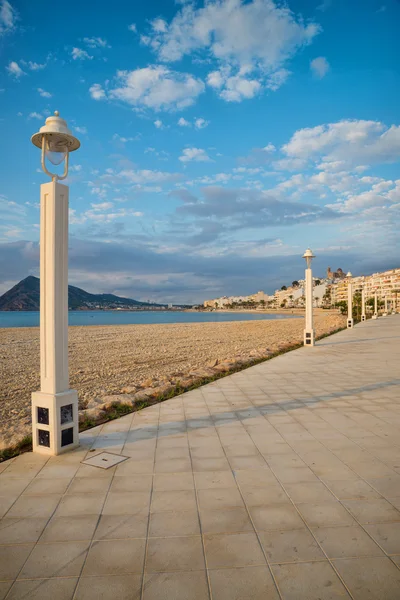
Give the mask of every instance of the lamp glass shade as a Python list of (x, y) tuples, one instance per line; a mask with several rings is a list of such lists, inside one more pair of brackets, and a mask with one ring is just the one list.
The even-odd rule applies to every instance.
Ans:
[(62, 136), (55, 136), (50, 134), (46, 136), (45, 146), (45, 150), (46, 158), (54, 165), (58, 165), (62, 163), (65, 159), (68, 149), (67, 140)]

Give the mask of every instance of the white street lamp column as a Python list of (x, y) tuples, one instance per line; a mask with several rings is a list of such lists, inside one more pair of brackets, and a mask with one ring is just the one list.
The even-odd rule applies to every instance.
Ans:
[(382, 316), (386, 317), (388, 313), (388, 301), (387, 296), (385, 296), (384, 301), (384, 312)]
[(303, 257), (306, 261), (305, 278), (305, 304), (306, 302), (305, 317), (304, 342), (304, 346), (314, 346), (315, 342), (315, 332), (313, 326), (313, 280), (312, 275), (311, 262), (314, 256), (311, 250), (307, 249)]
[(366, 321), (366, 317), (365, 298), (365, 291), (364, 286), (362, 287), (361, 296), (362, 312), (361, 317), (361, 321), (364, 322)]
[[(54, 455), (73, 449), (79, 445), (78, 414), (78, 397), (76, 391), (69, 389), (68, 358), (68, 187), (57, 182), (57, 179), (64, 179), (68, 172), (68, 153), (79, 148), (79, 141), (71, 135), (64, 120), (56, 112), (54, 117), (49, 117), (39, 133), (32, 137), (33, 144), (42, 148), (42, 168), (52, 178), (51, 182), (41, 185), (40, 250), (40, 352), (41, 390), (32, 394), (33, 451)], [(60, 164), (65, 158), (65, 169), (62, 178), (48, 172), (45, 162), (46, 155), (53, 164)]]
[(374, 313), (372, 317), (372, 319), (377, 319), (378, 317), (378, 306), (377, 297), (377, 293), (375, 290), (374, 301)]
[(347, 328), (353, 328), (354, 324), (353, 315), (353, 294), (352, 283), (351, 279), (352, 275), (349, 271), (347, 274), (348, 284), (348, 309), (347, 324)]

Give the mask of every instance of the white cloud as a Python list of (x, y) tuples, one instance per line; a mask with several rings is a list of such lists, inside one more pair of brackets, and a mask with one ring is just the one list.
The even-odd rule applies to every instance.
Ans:
[(160, 18), (157, 18), (151, 22), (151, 26), (154, 32), (157, 33), (165, 33), (167, 30), (167, 25), (166, 21)]
[(112, 138), (113, 140), (122, 143), (120, 144), (124, 144), (132, 141), (136, 141), (140, 139), (140, 134), (139, 134), (134, 137), (128, 137), (120, 136), (119, 134), (115, 133)]
[(7, 0), (2, 0), (0, 7), (0, 36), (6, 34), (4, 33), (10, 32), (14, 29), (17, 19), (17, 14), (15, 10), (12, 6)]
[(114, 206), (112, 202), (104, 202), (102, 203), (91, 203), (92, 208), (96, 211), (100, 211), (109, 209), (113, 207)]
[(80, 126), (74, 126), (73, 129), (78, 133), (83, 134), (87, 134), (87, 128), (83, 126), (79, 127)]
[(161, 120), (159, 119), (158, 118), (155, 122), (154, 120), (154, 124), (157, 129), (161, 129), (163, 126), (163, 124)]
[(304, 159), (296, 158), (287, 158), (272, 162), (272, 167), (276, 170), (294, 171), (298, 171), (304, 169), (306, 165), (306, 161)]
[(137, 32), (137, 28), (136, 24), (133, 23), (129, 25), (128, 28), (130, 31), (135, 33)]
[(31, 112), (28, 117), (29, 118), (33, 118), (41, 120), (45, 119), (44, 118), (42, 114), (35, 112)]
[(46, 91), (41, 88), (37, 88), (37, 90), (40, 95), (41, 96), (45, 98), (51, 98), (52, 96), (52, 94)]
[(30, 61), (29, 60), (27, 64), (29, 68), (29, 69), (33, 71), (43, 70), (47, 66), (47, 62), (42, 64)]
[(86, 37), (82, 39), (86, 45), (91, 48), (110, 48), (107, 41), (104, 39), (100, 37), (94, 37), (90, 38)]
[(226, 67), (218, 71), (210, 72), (207, 78), (207, 84), (219, 91), (219, 96), (226, 101), (231, 102), (240, 102), (245, 99), (251, 99), (261, 91), (262, 87), (261, 83), (256, 79), (251, 79), (245, 76), (252, 70), (247, 67), (243, 67), (239, 70), (237, 75), (231, 75), (233, 69)]
[(187, 162), (191, 161), (200, 162), (206, 162), (211, 161), (210, 157), (209, 157), (204, 149), (194, 148), (186, 148), (182, 150), (182, 155), (178, 158), (182, 162)]
[(89, 60), (93, 59), (93, 56), (89, 55), (85, 50), (75, 47), (72, 50), (71, 55), (74, 61), (75, 60)]
[(191, 123), (184, 118), (182, 117), (177, 121), (178, 126), (183, 127), (190, 127), (191, 125)]
[(209, 125), (209, 121), (208, 121), (203, 118), (196, 118), (194, 122), (194, 125), (196, 129), (202, 129), (208, 126)]
[(295, 132), (289, 142), (282, 147), (283, 152), (290, 157), (304, 158), (304, 159), (322, 155), (323, 161), (328, 162), (344, 161), (348, 165), (370, 164), (380, 162), (396, 162), (400, 154), (400, 126), (393, 125), (389, 128), (381, 122), (360, 120), (343, 120), (338, 122), (299, 130)]
[(92, 98), (96, 100), (102, 100), (106, 98), (106, 94), (104, 90), (101, 85), (96, 83), (97, 84), (93, 84), (89, 89), (89, 92)]
[[(203, 52), (206, 59), (211, 55), (219, 64), (219, 69), (209, 74), (207, 83), (213, 88), (221, 91), (219, 96), (228, 101), (235, 102), (254, 97), (264, 86), (274, 91), (284, 83), (290, 73), (283, 66), (299, 49), (310, 44), (315, 36), (321, 31), (320, 25), (313, 23), (305, 23), (301, 16), (297, 17), (286, 5), (279, 5), (272, 0), (256, 0), (245, 2), (238, 0), (210, 0), (197, 9), (193, 3), (185, 4), (168, 25), (164, 20), (153, 21), (151, 30), (148, 35), (142, 36), (142, 43), (149, 45), (162, 61), (169, 62), (180, 60), (184, 56), (196, 52)], [(252, 78), (247, 77), (240, 71), (244, 68), (254, 71)]]
[(272, 143), (268, 143), (267, 146), (263, 147), (262, 150), (266, 152), (273, 152), (277, 149), (275, 147)]
[(17, 62), (13, 61), (11, 61), (7, 67), (6, 68), (6, 69), (10, 75), (11, 75), (17, 79), (26, 74), (20, 67)]
[(310, 68), (313, 73), (317, 78), (321, 79), (327, 74), (330, 69), (330, 65), (325, 57), (317, 57), (310, 62)]
[(156, 110), (173, 110), (185, 108), (193, 104), (199, 94), (204, 91), (204, 83), (190, 74), (174, 72), (164, 66), (155, 65), (132, 71), (117, 71), (118, 86), (109, 92), (109, 97), (123, 101), (139, 108), (148, 108)]
[(121, 171), (118, 175), (118, 177), (126, 180), (132, 183), (137, 184), (162, 183), (172, 181), (178, 179), (179, 175), (172, 173), (159, 171), (147, 170), (148, 169), (141, 170), (127, 169)]
[(69, 171), (74, 172), (78, 172), (82, 170), (82, 165), (78, 164), (74, 165), (72, 165), (69, 167)]

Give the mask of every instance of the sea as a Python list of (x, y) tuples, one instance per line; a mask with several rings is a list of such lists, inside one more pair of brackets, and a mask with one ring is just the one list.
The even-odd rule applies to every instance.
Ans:
[[(161, 311), (68, 311), (69, 326), (123, 325), (132, 324), (157, 324), (180, 323), (211, 322), (245, 321), (264, 320), (272, 320), (298, 317), (298, 315), (290, 315), (242, 312), (238, 313), (233, 312)], [(39, 327), (39, 311), (0, 311), (0, 328), (29, 327)]]

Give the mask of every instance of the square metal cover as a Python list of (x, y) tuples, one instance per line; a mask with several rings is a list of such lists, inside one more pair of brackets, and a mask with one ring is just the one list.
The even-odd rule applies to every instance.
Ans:
[(128, 458), (123, 456), (105, 452), (96, 455), (81, 462), (84, 464), (104, 469), (107, 469), (120, 463), (124, 461)]

